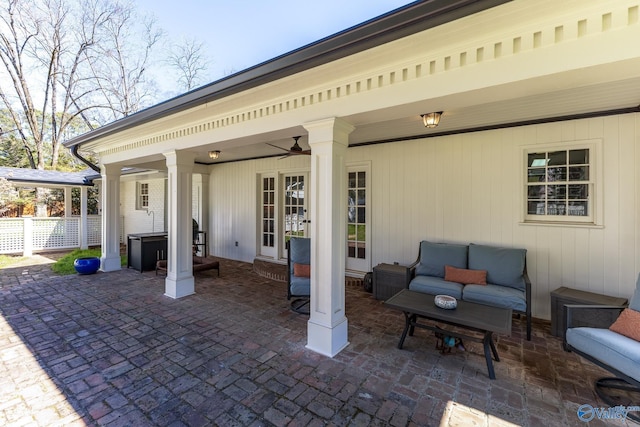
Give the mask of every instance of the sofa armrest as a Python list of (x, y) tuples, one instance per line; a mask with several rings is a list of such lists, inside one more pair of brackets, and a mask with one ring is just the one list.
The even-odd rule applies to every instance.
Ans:
[[(627, 306), (607, 305), (583, 304), (565, 304), (563, 307), (563, 312), (566, 328), (575, 327), (579, 325), (574, 324), (574, 315), (582, 310), (593, 310), (614, 312), (613, 315), (618, 314)], [(600, 328), (609, 328), (612, 323), (610, 320), (603, 316), (604, 317), (594, 317), (590, 320), (593, 322), (590, 326)]]

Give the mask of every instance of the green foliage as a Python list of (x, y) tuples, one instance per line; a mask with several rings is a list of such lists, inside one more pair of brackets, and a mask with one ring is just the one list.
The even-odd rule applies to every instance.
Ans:
[[(81, 250), (77, 249), (60, 258), (57, 262), (52, 265), (52, 271), (60, 275), (66, 275), (75, 274), (76, 272), (73, 266), (75, 259), (83, 257), (101, 257), (101, 248), (95, 248), (93, 249)], [(121, 265), (125, 266), (127, 261), (125, 255), (121, 255)]]

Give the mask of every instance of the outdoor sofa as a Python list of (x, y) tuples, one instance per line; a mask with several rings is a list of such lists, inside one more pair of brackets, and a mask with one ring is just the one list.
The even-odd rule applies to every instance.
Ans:
[(526, 249), (512, 248), (473, 244), (436, 243), (422, 240), (419, 247), (419, 254), (416, 261), (411, 267), (411, 278), (408, 289), (435, 295), (448, 295), (458, 299), (503, 308), (509, 308), (518, 313), (526, 314), (527, 341), (531, 339), (531, 285), (526, 268)]

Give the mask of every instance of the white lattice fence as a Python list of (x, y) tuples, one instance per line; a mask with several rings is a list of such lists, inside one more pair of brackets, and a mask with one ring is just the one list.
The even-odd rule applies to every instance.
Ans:
[(24, 246), (24, 221), (20, 218), (11, 219), (5, 218), (0, 218), (0, 252), (1, 254), (21, 252)]
[(79, 237), (79, 218), (33, 218), (33, 250), (55, 249), (62, 248), (72, 248), (80, 246)]
[(87, 219), (87, 244), (90, 246), (96, 246), (101, 245), (101, 216), (89, 216)]

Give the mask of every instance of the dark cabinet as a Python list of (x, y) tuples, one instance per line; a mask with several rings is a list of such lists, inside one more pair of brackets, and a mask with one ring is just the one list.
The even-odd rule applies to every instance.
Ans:
[(147, 233), (129, 234), (127, 238), (127, 256), (128, 254), (127, 268), (131, 267), (141, 272), (146, 271), (154, 270), (157, 259), (167, 259), (167, 243), (168, 233)]

